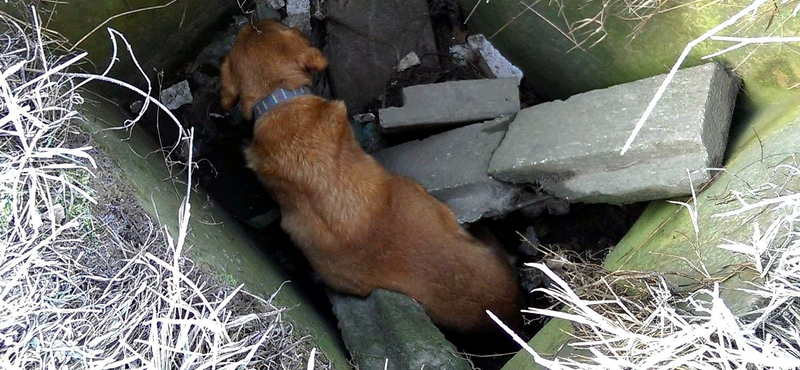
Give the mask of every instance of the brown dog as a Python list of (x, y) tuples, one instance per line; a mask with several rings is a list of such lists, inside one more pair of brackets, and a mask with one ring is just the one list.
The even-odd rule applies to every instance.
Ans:
[[(347, 118), (345, 104), (311, 95), (302, 95), (280, 103), (256, 119), (253, 143), (246, 151), (248, 166), (253, 169), (280, 205), (283, 215), (281, 226), (301, 249), (323, 281), (334, 290), (364, 297), (377, 288), (400, 292), (417, 300), (438, 325), (461, 332), (484, 332), (495, 327), (484, 311), (489, 309), (514, 326), (520, 322), (521, 295), (514, 274), (504, 259), (503, 252), (485, 246), (464, 231), (449, 208), (431, 196), (418, 184), (405, 177), (390, 174), (359, 147)], [(246, 26), (241, 30), (229, 55), (221, 60), (221, 104), (224, 109), (230, 109), (240, 100), (245, 118), (250, 119), (255, 104), (279, 88), (296, 89), (312, 83), (311, 74), (327, 68), (327, 60), (297, 29), (290, 29), (275, 21), (263, 21), (254, 26)]]

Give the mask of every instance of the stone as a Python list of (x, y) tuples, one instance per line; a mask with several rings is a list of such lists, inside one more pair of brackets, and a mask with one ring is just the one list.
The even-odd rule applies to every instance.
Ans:
[(481, 34), (469, 36), (466, 44), (460, 45), (455, 45), (450, 48), (450, 53), (455, 57), (467, 61), (472, 61), (479, 55), (496, 78), (516, 78), (519, 86), (524, 75), (521, 69), (514, 65), (507, 59)]
[[(428, 13), (428, 5), (426, 0), (380, 0), (327, 0), (323, 5), (327, 23), (328, 43), (325, 51), (330, 63), (329, 70), (335, 95), (345, 101), (350, 111), (359, 113), (374, 99), (383, 93), (395, 67), (404, 56), (413, 51), (419, 56), (436, 54), (436, 45)], [(422, 64), (439, 65), (436, 57), (425, 57)]]
[(306, 36), (310, 36), (312, 31), (311, 24), (311, 11), (310, 0), (287, 0), (286, 7), (287, 17), (282, 22), (289, 27), (296, 28), (303, 32)]
[(189, 86), (188, 81), (184, 80), (161, 91), (160, 100), (169, 110), (174, 110), (186, 104), (191, 104), (193, 100), (193, 96)]
[(312, 30), (310, 18), (310, 13), (304, 13), (302, 14), (291, 14), (282, 20), (283, 24), (291, 28), (295, 28), (301, 31), (304, 35), (308, 36), (311, 34)]
[(620, 151), (645, 108), (663, 80), (663, 75), (577, 95), (566, 100), (541, 104), (522, 110), (511, 124), (505, 139), (492, 157), (489, 172), (494, 177), (514, 183), (539, 183), (545, 192), (574, 202), (623, 204), (690, 195), (690, 182), (697, 189), (712, 178), (706, 169), (720, 166), (725, 151), (733, 107), (739, 86), (738, 81), (720, 65), (712, 63), (679, 71), (626, 154), (620, 156)]
[(405, 130), (422, 126), (427, 127), (434, 127), (461, 124), (495, 118), (501, 115), (518, 113), (519, 109), (519, 92), (516, 79), (480, 79), (477, 80), (452, 81), (441, 83), (407, 87), (403, 89), (404, 106), (386, 108), (379, 111), (381, 128), (387, 132)]
[(376, 116), (372, 113), (366, 113), (362, 114), (354, 115), (353, 118), (355, 120), (363, 123), (367, 123), (375, 121)]
[(433, 324), (421, 306), (414, 300), (399, 293), (376, 289), (366, 299), (330, 292), (329, 297), (333, 305), (333, 311), (337, 318), (344, 342), (357, 368), (364, 369), (412, 370), (427, 369), (456, 370), (470, 370), (471, 366), (466, 360), (458, 356), (456, 349)]
[(403, 59), (401, 59), (397, 66), (397, 71), (402, 72), (409, 69), (413, 67), (421, 64), (421, 61), (419, 57), (416, 53), (412, 51), (406, 55)]
[(511, 116), (503, 116), (493, 120), (456, 129), (421, 140), (413, 141), (385, 149), (374, 154), (374, 158), (391, 172), (410, 177), (424, 187), (430, 194), (447, 204), (455, 212), (459, 223), (473, 222), (481, 218), (501, 215), (534, 202), (525, 192), (521, 186), (505, 183), (491, 178), (486, 172), (492, 154), (503, 138)]
[(288, 0), (286, 3), (286, 11), (288, 15), (303, 14), (310, 14), (311, 8), (310, 4), (310, 0)]
[(518, 277), (523, 291), (528, 292), (532, 292), (536, 289), (546, 287), (549, 282), (548, 277), (542, 272), (538, 269), (531, 267), (521, 267), (518, 272)]
[(541, 199), (541, 200), (521, 208), (520, 211), (523, 216), (530, 218), (534, 218), (539, 216), (546, 210), (551, 215), (557, 216), (568, 214), (570, 205), (567, 200), (555, 197), (547, 197)]

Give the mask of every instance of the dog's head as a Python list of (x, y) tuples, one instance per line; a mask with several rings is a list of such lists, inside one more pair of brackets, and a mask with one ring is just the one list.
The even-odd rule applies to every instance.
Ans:
[(254, 104), (280, 87), (291, 89), (295, 89), (312, 83), (312, 73), (324, 70), (328, 63), (320, 51), (312, 46), (308, 40), (299, 30), (287, 27), (275, 20), (263, 20), (254, 25), (246, 25), (240, 31), (229, 54), (220, 60), (221, 76), (221, 105), (224, 110), (231, 110), (240, 100), (243, 110), (243, 114), (246, 119), (251, 119), (251, 110)]

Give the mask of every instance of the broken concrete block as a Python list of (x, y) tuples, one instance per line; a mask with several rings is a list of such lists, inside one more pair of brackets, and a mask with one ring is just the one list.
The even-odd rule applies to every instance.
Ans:
[(191, 104), (193, 100), (193, 96), (189, 86), (188, 81), (184, 80), (161, 91), (160, 100), (169, 110), (174, 110), (186, 104)]
[(365, 299), (333, 293), (329, 293), (334, 313), (338, 319), (344, 342), (357, 368), (362, 369), (415, 370), (422, 369), (467, 370), (472, 368), (466, 360), (458, 356), (456, 349), (433, 324), (423, 309), (416, 301), (399, 293), (378, 289)]
[(494, 118), (504, 114), (513, 114), (519, 111), (519, 92), (516, 79), (482, 79), (476, 80), (453, 81), (435, 84), (411, 86), (403, 89), (404, 106), (400, 107), (392, 107), (380, 110), (379, 114), (381, 127), (386, 131), (395, 131), (422, 126), (434, 127), (443, 125), (473, 122)]
[(421, 60), (416, 53), (412, 51), (400, 60), (396, 68), (398, 72), (402, 72), (410, 68), (421, 64)]
[(712, 176), (705, 168), (720, 166), (725, 151), (734, 102), (738, 89), (738, 80), (717, 64), (707, 64), (678, 72), (626, 154), (621, 156), (620, 152), (636, 123), (665, 77), (659, 76), (577, 95), (566, 100), (542, 104), (522, 110), (511, 124), (506, 137), (491, 159), (489, 172), (497, 178), (516, 183), (538, 182), (546, 192), (576, 202), (621, 204), (690, 195), (690, 180), (696, 190)]
[(522, 70), (515, 66), (509, 61), (481, 34), (469, 36), (466, 44), (460, 45), (455, 45), (450, 48), (450, 53), (455, 57), (467, 61), (475, 61), (479, 55), (486, 64), (489, 69), (496, 78), (516, 78), (518, 86), (524, 76)]
[(503, 138), (511, 116), (504, 116), (491, 121), (467, 126), (430, 137), (423, 140), (413, 141), (382, 150), (374, 154), (374, 158), (392, 172), (409, 177), (419, 183), (432, 195), (447, 204), (456, 213), (459, 223), (472, 222), (484, 217), (501, 215), (528, 204), (533, 201), (525, 197), (521, 186), (505, 183), (489, 177), (487, 169), (492, 154)]
[(287, 26), (293, 28), (297, 28), (307, 36), (311, 34), (311, 11), (310, 0), (286, 0), (286, 7), (287, 17), (282, 22)]
[[(360, 112), (374, 99), (381, 95), (401, 58), (413, 51), (419, 56), (435, 55), (437, 50), (428, 11), (428, 2), (424, 0), (390, 1), (364, 0), (326, 0), (323, 6), (327, 21), (326, 25), (328, 40), (326, 51), (330, 64), (329, 69), (332, 85), (336, 97), (345, 101), (350, 111)], [(422, 57), (422, 64), (438, 65), (437, 57)]]
[(286, 10), (287, 14), (291, 15), (296, 14), (310, 14), (311, 8), (310, 4), (310, 0), (287, 0), (286, 3)]
[(366, 113), (362, 114), (354, 115), (353, 118), (356, 122), (357, 121), (364, 123), (374, 122), (376, 117), (373, 113)]

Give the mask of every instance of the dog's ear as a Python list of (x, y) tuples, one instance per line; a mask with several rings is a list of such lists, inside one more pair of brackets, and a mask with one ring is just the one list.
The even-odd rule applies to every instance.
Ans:
[(230, 110), (237, 104), (239, 97), (239, 87), (234, 79), (231, 71), (230, 60), (228, 56), (223, 56), (220, 60), (220, 97), (221, 95), (220, 104), (224, 110)]
[(327, 68), (328, 64), (327, 59), (323, 55), (320, 50), (314, 47), (309, 47), (304, 51), (303, 56), (303, 62), (306, 69), (310, 72), (320, 72)]

